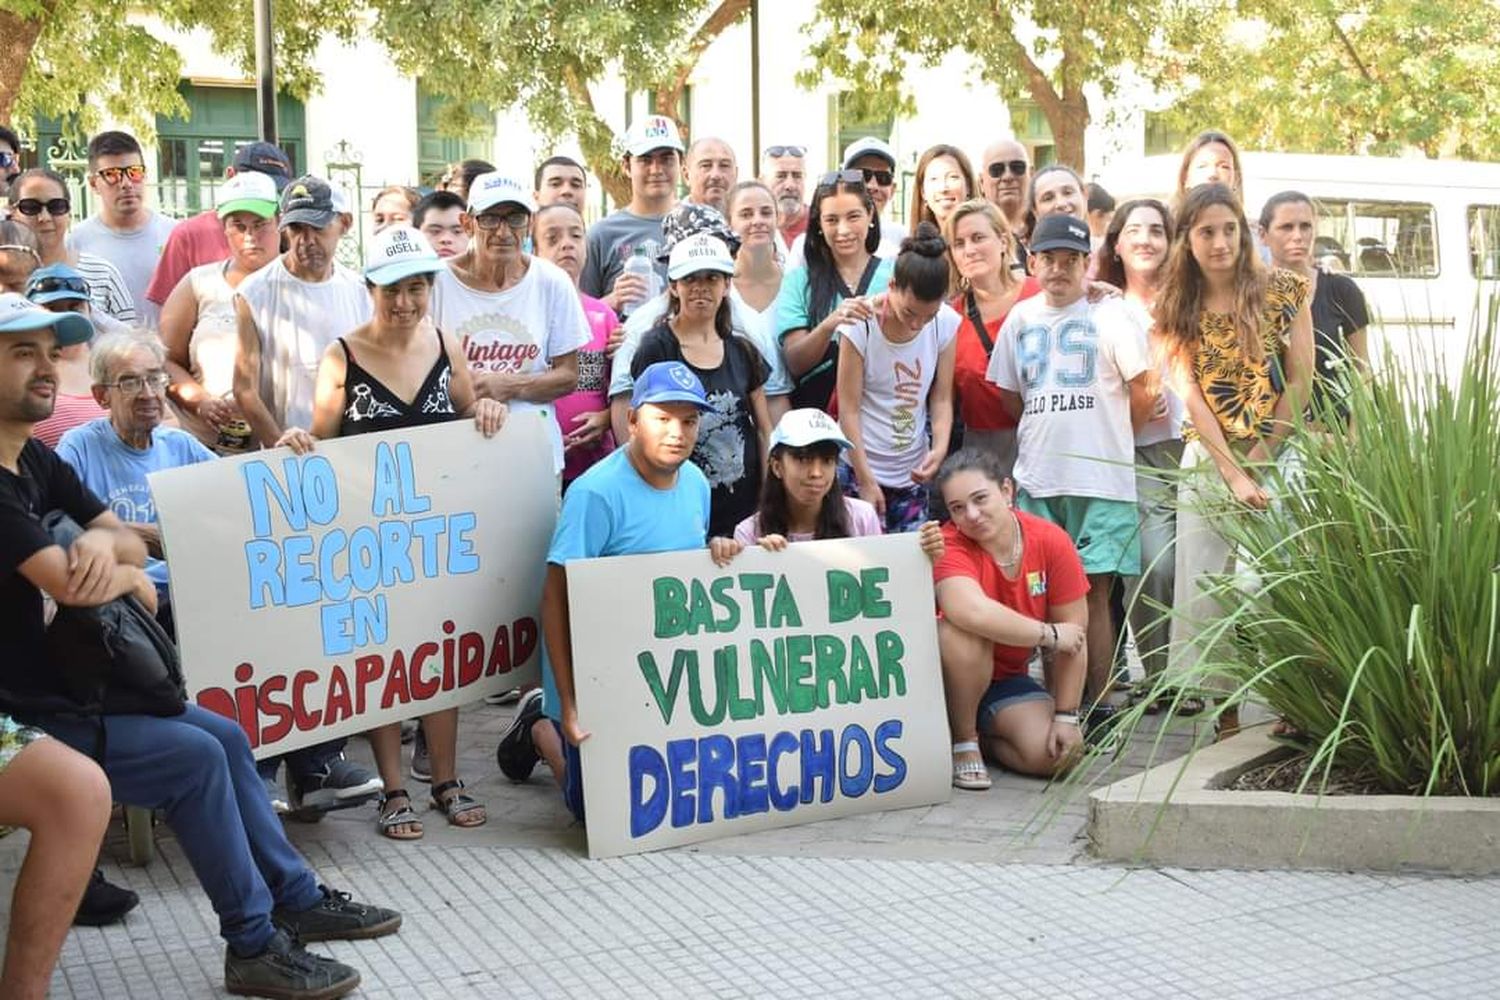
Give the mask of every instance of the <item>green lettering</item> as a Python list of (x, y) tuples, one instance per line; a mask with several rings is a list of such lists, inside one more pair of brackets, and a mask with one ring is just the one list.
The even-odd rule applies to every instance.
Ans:
[(899, 634), (892, 630), (882, 630), (875, 635), (880, 677), (880, 697), (890, 697), (891, 680), (894, 678), (897, 696), (906, 695), (906, 684), (901, 659), (904, 654), (904, 644)]
[(812, 677), (813, 667), (811, 662), (812, 646), (811, 638), (804, 634), (790, 636), (777, 639), (778, 644), (784, 644), (790, 708), (793, 713), (811, 712), (817, 705), (817, 696)]
[(638, 666), (656, 703), (665, 724), (670, 725), (673, 712), (684, 669), (684, 660), (689, 651), (680, 649), (675, 652), (669, 683), (664, 688), (654, 656), (650, 651), (641, 652), (637, 658)]
[(879, 696), (869, 656), (864, 643), (858, 635), (850, 639), (850, 664), (848, 682), (851, 700), (857, 703), (864, 698), (874, 699)]
[(718, 632), (731, 632), (738, 627), (740, 620), (740, 611), (734, 599), (726, 595), (726, 591), (734, 585), (734, 577), (722, 577), (714, 581), (710, 588), (711, 597), (724, 611), (725, 617), (714, 625), (714, 629)]
[(861, 570), (863, 614), (867, 618), (888, 618), (891, 614), (891, 606), (888, 600), (884, 599), (880, 589), (889, 579), (889, 570), (885, 567), (874, 567)]
[(726, 709), (726, 702), (723, 689), (718, 684), (714, 684), (716, 697), (712, 711), (708, 710), (704, 703), (703, 678), (701, 672), (701, 666), (696, 650), (680, 650), (679, 654), (684, 654), (688, 657), (687, 686), (691, 713), (698, 724), (704, 726), (714, 726), (722, 722)]
[[(754, 699), (743, 697), (740, 692), (738, 669), (738, 647), (732, 643), (715, 651), (715, 672), (720, 689), (727, 693), (728, 714), (731, 719), (741, 721), (757, 717), (761, 712), (761, 704), (760, 691), (756, 690)], [(752, 639), (752, 645), (757, 641)]]
[(773, 598), (770, 619), (770, 628), (802, 627), (802, 620), (791, 589), (784, 576), (778, 576), (776, 588)]
[(764, 692), (768, 689), (777, 713), (784, 715), (788, 713), (788, 679), (784, 643), (778, 640), (773, 643), (772, 649), (768, 650), (765, 644), (757, 639), (751, 639), (749, 646), (752, 676), (756, 691), (756, 702), (758, 711), (764, 711)]
[(657, 639), (673, 638), (683, 634), (686, 622), (686, 587), (680, 580), (670, 577), (661, 577), (653, 580), (653, 597), (655, 620), (654, 634)]
[(815, 653), (815, 670), (819, 707), (827, 708), (831, 703), (844, 704), (850, 701), (843, 668), (846, 654), (843, 641), (834, 635), (821, 634), (814, 637), (813, 642)]
[(826, 575), (829, 613), (829, 621), (836, 624), (849, 621), (858, 616), (861, 610), (860, 584), (858, 578), (852, 574), (842, 570), (830, 569)]
[(759, 573), (739, 574), (738, 580), (740, 587), (751, 594), (753, 623), (756, 628), (764, 628), (766, 624), (765, 592), (773, 583), (775, 578), (771, 574)]
[(700, 632), (705, 631), (712, 633), (714, 629), (713, 609), (707, 591), (701, 580), (693, 579), (690, 589), (691, 593), (686, 630), (687, 634), (696, 635)]

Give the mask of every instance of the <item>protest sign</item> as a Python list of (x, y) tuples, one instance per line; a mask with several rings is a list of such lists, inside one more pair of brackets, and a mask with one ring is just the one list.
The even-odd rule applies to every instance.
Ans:
[(556, 492), (548, 430), (542, 422), (513, 415), (498, 435), (486, 441), (468, 421), (322, 441), (305, 457), (280, 449), (156, 473), (149, 476), (169, 565), (171, 599), (189, 694), (198, 704), (240, 721), (258, 758), (464, 703), (538, 678), (540, 632), (538, 615), (546, 549), (555, 520)]
[(726, 568), (714, 567), (706, 550), (580, 561), (567, 565), (575, 685), (581, 727), (593, 734), (580, 745), (590, 856), (607, 857), (865, 812), (943, 802), (951, 792), (950, 753), (936, 635), (931, 567), (914, 534), (796, 543), (780, 554), (749, 547)]

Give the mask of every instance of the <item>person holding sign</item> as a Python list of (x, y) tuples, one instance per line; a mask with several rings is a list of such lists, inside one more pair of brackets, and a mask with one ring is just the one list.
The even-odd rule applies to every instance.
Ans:
[[(373, 318), (330, 345), (320, 364), (311, 432), (297, 427), (286, 432), (278, 443), (304, 455), (313, 448), (315, 440), (438, 423), (472, 415), (481, 434), (493, 437), (504, 421), (508, 408), (493, 399), (476, 399), (474, 384), (458, 340), (425, 324), (434, 275), (444, 264), (420, 233), (403, 224), (382, 229), (370, 250), (364, 275), (373, 295)], [(457, 708), (422, 716), (431, 756), (432, 807), (443, 811), (451, 825), (470, 828), (486, 822), (485, 806), (464, 792), (464, 783), (456, 778)], [(406, 790), (401, 787), (400, 726), (394, 723), (375, 728), (368, 734), (385, 790), (378, 827), (383, 835), (400, 840), (419, 839), (424, 832)]]
[[(1082, 744), (1078, 716), (1086, 668), (1085, 638), (1090, 584), (1076, 549), (1063, 529), (1013, 507), (1014, 485), (991, 452), (965, 447), (945, 461), (936, 479), (951, 520), (943, 529), (945, 552), (935, 566), (939, 645), (953, 751), (953, 785), (960, 789), (983, 790), (991, 787), (984, 756), (1018, 773), (1050, 778), (1075, 763)], [(1046, 688), (1029, 676), (1028, 662), (1037, 648), (1050, 658)]]
[(659, 361), (637, 373), (629, 411), (630, 441), (581, 475), (566, 495), (548, 554), (542, 602), (544, 717), (532, 728), (549, 727), (563, 737), (561, 771), (553, 767), (571, 814), (584, 821), (583, 786), (578, 745), (589, 737), (577, 715), (566, 566), (573, 561), (600, 557), (697, 549), (705, 544), (710, 514), (710, 486), (704, 474), (690, 461), (703, 416), (714, 409), (694, 371), (680, 361)]
[(926, 518), (929, 496), (928, 485), (948, 451), (953, 419), (952, 393), (956, 332), (961, 320), (945, 302), (949, 283), (948, 247), (933, 224), (925, 222), (902, 245), (887, 291), (872, 298), (869, 317), (853, 319), (838, 330), (848, 349), (840, 352), (837, 364), (838, 421), (853, 444), (843, 475), (845, 491), (855, 491), (877, 509), (888, 532), (914, 531)]

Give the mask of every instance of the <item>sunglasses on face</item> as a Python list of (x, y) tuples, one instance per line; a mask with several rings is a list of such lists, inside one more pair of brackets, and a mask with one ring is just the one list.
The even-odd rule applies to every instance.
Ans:
[(503, 224), (513, 229), (523, 229), (530, 223), (530, 214), (524, 211), (515, 211), (508, 213), (485, 213), (475, 217), (475, 223), (481, 230), (496, 230)]
[(18, 154), (8, 151), (0, 151), (0, 169), (8, 169), (17, 165), (19, 161)]
[(894, 173), (889, 170), (867, 168), (863, 168), (861, 172), (865, 183), (873, 182), (881, 186), (891, 186), (894, 182)]
[(838, 183), (853, 184), (864, 184), (866, 172), (862, 170), (852, 169), (833, 171), (824, 174), (819, 180), (819, 186), (833, 185)]
[(806, 155), (806, 147), (798, 145), (774, 145), (766, 148), (765, 155), (773, 158), (786, 156), (800, 158)]
[(27, 292), (28, 297), (43, 294), (49, 294), (60, 291), (65, 291), (87, 297), (89, 293), (89, 287), (83, 278), (50, 276), (34, 280), (28, 283)]
[(998, 179), (1004, 177), (1008, 169), (1015, 177), (1022, 177), (1026, 174), (1028, 166), (1025, 160), (1017, 159), (1008, 161), (996, 161), (987, 165), (986, 171), (991, 178)]
[(20, 214), (30, 217), (39, 216), (44, 208), (50, 216), (56, 217), (70, 214), (71, 205), (67, 198), (56, 198), (43, 201), (35, 198), (27, 198), (18, 200), (14, 207)]
[(146, 172), (144, 165), (132, 165), (125, 167), (108, 167), (97, 170), (93, 176), (102, 179), (108, 186), (117, 186), (124, 177), (137, 184), (145, 178)]

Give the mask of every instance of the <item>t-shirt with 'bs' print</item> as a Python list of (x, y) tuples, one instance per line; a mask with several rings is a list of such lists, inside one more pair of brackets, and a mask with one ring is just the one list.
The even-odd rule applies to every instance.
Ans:
[[(527, 257), (527, 271), (516, 285), (501, 291), (479, 291), (463, 283), (449, 267), (437, 273), (429, 306), (430, 316), (437, 327), (458, 338), (472, 373), (540, 374), (548, 370), (555, 359), (578, 351), (589, 344), (592, 336), (579, 296), (567, 274), (551, 262), (535, 257)], [(528, 411), (544, 416), (553, 442), (554, 471), (560, 473), (564, 466), (562, 439), (551, 405), (511, 399), (512, 420)]]

